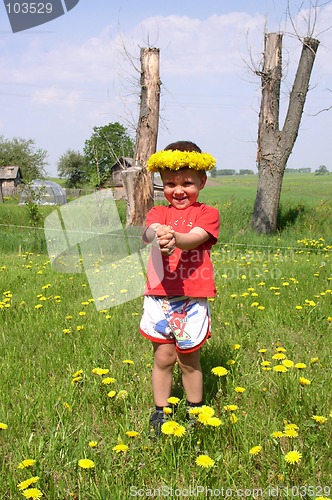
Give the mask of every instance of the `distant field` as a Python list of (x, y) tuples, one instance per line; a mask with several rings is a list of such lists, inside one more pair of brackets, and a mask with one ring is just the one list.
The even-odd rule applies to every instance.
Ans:
[[(274, 235), (266, 236), (256, 234), (251, 228), (251, 220), (256, 193), (258, 179), (257, 175), (243, 176), (225, 176), (209, 179), (208, 184), (200, 194), (200, 201), (217, 206), (220, 212), (221, 221), (220, 244), (245, 245), (277, 245), (297, 247), (299, 240), (304, 238), (313, 239), (324, 238), (327, 244), (332, 245), (332, 175), (320, 176), (312, 174), (285, 174), (277, 226), (278, 230)], [(46, 249), (43, 228), (43, 221), (54, 208), (49, 206), (39, 207), (43, 216), (38, 230), (31, 231), (31, 221), (26, 207), (17, 205), (18, 199), (7, 199), (4, 204), (0, 206), (0, 250), (7, 252), (28, 251), (32, 250), (44, 253)], [(120, 216), (124, 224), (126, 208), (124, 199), (117, 203)]]
[[(332, 175), (319, 176), (312, 173), (310, 174), (285, 174), (282, 187), (281, 202), (290, 202), (305, 203), (311, 206), (319, 204), (319, 203), (332, 200)], [(254, 202), (255, 198), (258, 181), (258, 175), (242, 176), (220, 176), (216, 178), (209, 179), (208, 184), (202, 193), (201, 198), (217, 201), (221, 199), (227, 199), (231, 197), (245, 199)]]

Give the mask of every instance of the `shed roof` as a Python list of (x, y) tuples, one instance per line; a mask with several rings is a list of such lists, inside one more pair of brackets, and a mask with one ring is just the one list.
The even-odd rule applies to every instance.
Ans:
[(0, 179), (3, 180), (8, 180), (15, 179), (20, 175), (21, 177), (21, 174), (20, 167), (16, 166), (3, 166), (1, 167), (0, 168)]

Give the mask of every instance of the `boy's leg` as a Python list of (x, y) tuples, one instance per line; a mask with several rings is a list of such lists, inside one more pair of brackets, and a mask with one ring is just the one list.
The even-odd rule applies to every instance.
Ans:
[(191, 403), (199, 405), (202, 403), (203, 389), (203, 378), (201, 366), (200, 361), (200, 349), (193, 352), (187, 353), (177, 352), (177, 357), (180, 368), (182, 372), (182, 379), (183, 385), (186, 395), (187, 401)]
[(176, 348), (174, 344), (159, 344), (152, 341), (154, 352), (154, 365), (152, 375), (152, 383), (155, 405), (159, 407), (163, 407), (168, 405), (167, 399), (170, 397), (173, 378), (173, 368), (177, 358)]

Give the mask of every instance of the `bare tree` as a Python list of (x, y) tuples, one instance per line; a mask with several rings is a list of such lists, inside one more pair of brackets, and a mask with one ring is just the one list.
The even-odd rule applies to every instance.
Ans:
[(136, 136), (135, 161), (135, 168), (122, 171), (122, 177), (126, 193), (127, 209), (126, 222), (127, 226), (133, 225), (134, 226), (143, 225), (148, 211), (152, 208), (154, 202), (153, 181), (153, 175), (146, 170), (146, 163), (148, 159), (156, 150), (158, 132), (160, 97), (159, 56), (159, 49), (155, 48), (142, 48), (140, 56), (141, 66), (141, 78), (140, 111)]
[(277, 220), (283, 176), (288, 159), (291, 153), (297, 137), (304, 106), (308, 90), (311, 73), (319, 44), (318, 40), (310, 36), (305, 37), (302, 41), (302, 49), (292, 89), (289, 98), (287, 113), (282, 129), (279, 128), (279, 113), (280, 91), (282, 72), (282, 33), (266, 33), (265, 38), (263, 65), (262, 70), (256, 72), (261, 78), (262, 93), (259, 117), (257, 162), (258, 172), (258, 185), (251, 225), (258, 233), (270, 233), (275, 232), (277, 225)]

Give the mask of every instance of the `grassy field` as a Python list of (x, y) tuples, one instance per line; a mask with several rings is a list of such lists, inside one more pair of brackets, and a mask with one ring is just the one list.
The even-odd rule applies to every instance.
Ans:
[[(256, 186), (254, 177), (221, 178), (202, 192), (202, 200), (218, 205), (221, 215), (220, 243), (214, 247), (213, 255), (218, 295), (211, 303), (213, 337), (202, 350), (205, 411), (189, 422), (185, 420), (185, 402), (179, 372), (175, 369), (172, 396), (180, 398), (173, 416), (175, 434), (165, 434), (159, 439), (151, 439), (148, 421), (153, 405), (151, 386), (152, 352), (148, 341), (138, 334), (138, 325), (142, 310), (142, 297), (109, 309), (101, 309), (104, 297), (93, 297), (85, 273), (60, 273), (52, 269), (42, 238), (43, 230), (30, 230), (27, 211), (10, 200), (0, 207), (1, 224), (14, 227), (1, 227), (0, 294), (0, 438), (1, 454), (0, 499), (25, 498), (104, 500), (138, 497), (188, 498), (224, 497), (271, 498), (332, 498), (331, 432), (332, 428), (331, 336), (332, 332), (332, 279), (331, 176), (288, 175), (285, 179), (278, 234), (267, 237), (255, 235), (249, 227)], [(104, 260), (98, 257), (95, 264), (97, 273)], [(125, 280), (120, 293), (128, 293)]]

